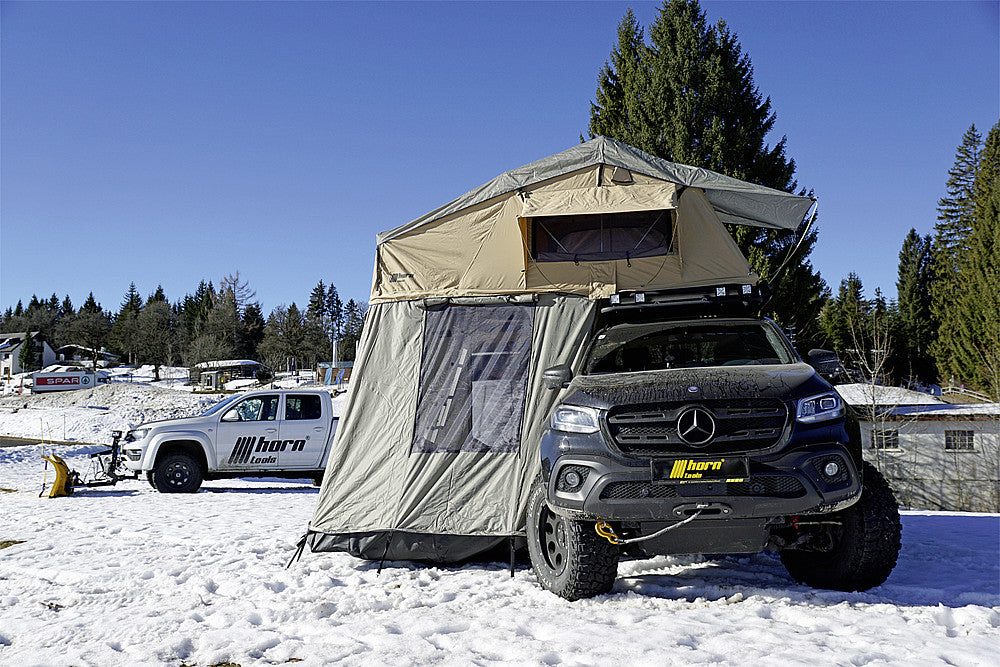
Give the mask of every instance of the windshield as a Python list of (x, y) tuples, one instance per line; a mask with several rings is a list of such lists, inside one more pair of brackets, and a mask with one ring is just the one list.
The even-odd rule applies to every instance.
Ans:
[(764, 321), (724, 322), (716, 321), (624, 324), (607, 328), (598, 335), (588, 357), (586, 373), (619, 373), (680, 368), (792, 363), (796, 361), (776, 326)]
[(216, 413), (232, 404), (241, 397), (241, 394), (236, 394), (225, 399), (217, 403), (201, 414), (201, 416), (208, 416)]

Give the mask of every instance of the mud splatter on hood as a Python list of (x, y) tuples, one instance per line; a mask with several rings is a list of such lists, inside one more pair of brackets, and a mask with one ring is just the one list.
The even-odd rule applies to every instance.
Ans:
[(830, 386), (817, 375), (812, 367), (801, 363), (797, 364), (678, 369), (629, 373), (583, 375), (575, 377), (563, 402), (603, 409), (616, 405), (621, 405), (734, 398), (775, 398), (790, 400), (830, 390)]

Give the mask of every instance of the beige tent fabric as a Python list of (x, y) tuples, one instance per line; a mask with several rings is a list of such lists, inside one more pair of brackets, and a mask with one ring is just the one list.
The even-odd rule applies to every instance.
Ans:
[(521, 532), (531, 482), (540, 470), (537, 448), (545, 417), (561, 393), (544, 387), (541, 372), (553, 365), (574, 363), (593, 324), (596, 304), (580, 297), (545, 295), (516, 307), (533, 309), (532, 345), (520, 451), (500, 454), (464, 453), (413, 454), (411, 450), (418, 399), (424, 318), (427, 312), (420, 301), (376, 304), (369, 310), (359, 348), (353, 385), (338, 428), (309, 530), (334, 534), (383, 531), (461, 535), (509, 535)]
[[(619, 291), (664, 289), (724, 282), (754, 282), (758, 281), (701, 189), (688, 187), (676, 198), (674, 184), (636, 174), (634, 183), (626, 185), (612, 184), (607, 166), (585, 169), (542, 183), (523, 193), (510, 193), (459, 212), (379, 245), (371, 303), (438, 297), (452, 297), (536, 293), (570, 293), (598, 299)], [(628, 260), (565, 262), (534, 262), (529, 255), (527, 234), (531, 219), (524, 210), (552, 216), (561, 204), (568, 207), (583, 197), (625, 210), (632, 205), (632, 194), (644, 204), (677, 201), (676, 244), (670, 254)], [(604, 186), (582, 185), (600, 180)]]
[(719, 219), (702, 191), (696, 188), (688, 188), (681, 197), (678, 206), (678, 243), (681, 273), (680, 282), (686, 285), (741, 281), (745, 281), (752, 275), (755, 284), (758, 277), (750, 271), (749, 265), (731, 236)]
[(421, 227), (476, 205), (512, 192), (518, 192), (569, 173), (598, 165), (603, 179), (573, 187), (598, 186), (610, 181), (615, 168), (624, 173), (616, 181), (625, 183), (630, 175), (638, 183), (645, 176), (663, 181), (702, 189), (723, 222), (790, 230), (797, 229), (816, 200), (746, 182), (704, 169), (674, 163), (657, 158), (633, 147), (605, 137), (597, 137), (592, 140), (502, 174), (487, 183), (416, 219), (398, 227), (378, 234), (377, 239), (379, 244), (410, 233)]
[(675, 208), (676, 185), (671, 183), (661, 182), (652, 184), (640, 184), (616, 186), (600, 186), (559, 190), (539, 190), (523, 196), (522, 217), (612, 213), (621, 212), (669, 209)]

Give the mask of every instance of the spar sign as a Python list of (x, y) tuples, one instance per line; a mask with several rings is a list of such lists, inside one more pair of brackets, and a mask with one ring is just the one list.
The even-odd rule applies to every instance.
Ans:
[(81, 371), (73, 371), (69, 372), (37, 373), (33, 374), (33, 392), (59, 391), (92, 388), (95, 384), (95, 377), (93, 373)]

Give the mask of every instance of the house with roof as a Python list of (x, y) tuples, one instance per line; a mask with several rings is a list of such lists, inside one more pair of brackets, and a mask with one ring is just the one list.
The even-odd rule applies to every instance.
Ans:
[(201, 362), (192, 367), (189, 372), (189, 384), (212, 389), (220, 389), (228, 380), (241, 379), (251, 379), (255, 377), (257, 371), (261, 366), (259, 361), (235, 359), (233, 360), (217, 360)]
[(865, 458), (878, 467), (894, 489), (901, 505), (917, 509), (990, 512), (1000, 512), (1000, 403), (964, 404), (940, 403), (902, 406), (889, 409), (875, 417), (861, 413), (861, 432)]
[(96, 351), (92, 348), (74, 344), (69, 344), (60, 347), (56, 351), (59, 360), (68, 363), (73, 362), (78, 365), (83, 365), (90, 366), (96, 357), (97, 366), (106, 368), (117, 365), (119, 360), (118, 356), (108, 352), (103, 348)]
[(14, 375), (27, 371), (34, 370), (37, 368), (23, 369), (20, 360), (22, 350), (25, 345), (34, 345), (39, 368), (47, 366), (56, 362), (56, 353), (42, 337), (40, 332), (0, 333), (0, 378), (9, 379)]

